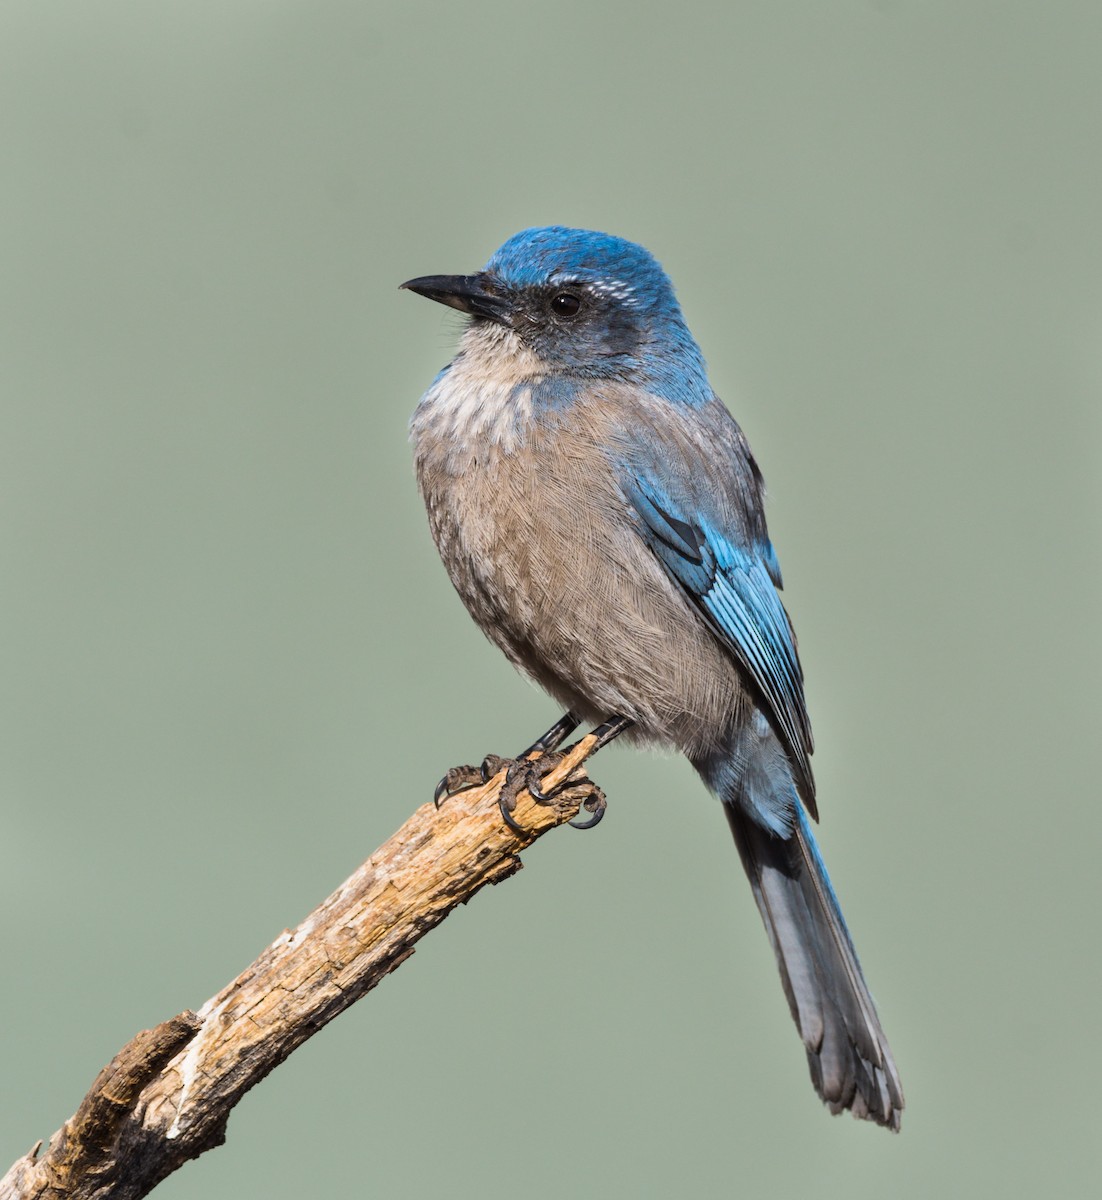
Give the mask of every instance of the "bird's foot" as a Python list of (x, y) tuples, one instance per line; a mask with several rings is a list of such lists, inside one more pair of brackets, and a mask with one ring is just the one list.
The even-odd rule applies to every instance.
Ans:
[[(615, 715), (566, 750), (557, 749), (580, 722), (572, 712), (567, 712), (559, 721), (514, 760), (489, 754), (478, 767), (466, 765), (451, 768), (433, 792), (437, 809), (445, 799), (464, 791), (484, 786), (503, 770), (507, 773), (499, 795), (499, 809), (506, 824), (516, 833), (526, 837), (529, 833), (516, 822), (513, 816), (520, 793), (526, 790), (539, 805), (550, 805), (567, 798), (580, 803), (580, 809), (591, 815), (586, 819), (574, 818), (567, 823), (578, 829), (590, 829), (600, 822), (607, 808), (606, 794), (584, 773), (583, 765), (590, 756), (632, 725), (630, 719)], [(541, 782), (552, 773), (558, 777), (546, 790)]]
[(451, 768), (438, 784), (434, 792), (434, 802), (437, 809), (444, 800), (458, 793), (485, 785), (497, 774), (512, 763), (539, 757), (557, 749), (565, 739), (579, 724), (578, 719), (572, 712), (568, 712), (515, 759), (509, 759), (494, 755), (487, 755), (479, 766), (465, 765)]
[(499, 807), (503, 820), (514, 832), (527, 836), (527, 831), (514, 820), (513, 815), (520, 793), (526, 790), (539, 805), (552, 805), (569, 789), (584, 789), (581, 807), (592, 816), (583, 822), (575, 818), (567, 823), (578, 829), (588, 829), (599, 823), (608, 807), (604, 792), (580, 770), (580, 764), (565, 777), (546, 790), (541, 786), (542, 780), (562, 764), (570, 752), (547, 753), (535, 759), (521, 758), (510, 763), (498, 800)]
[(512, 761), (493, 754), (486, 756), (479, 766), (463, 765), (451, 768), (439, 782), (434, 791), (434, 803), (437, 809), (447, 799), (461, 792), (483, 786)]

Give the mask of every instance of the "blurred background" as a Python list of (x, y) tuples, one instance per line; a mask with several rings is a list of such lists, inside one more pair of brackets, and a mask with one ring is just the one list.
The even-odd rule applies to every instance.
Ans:
[(1097, 1188), (1100, 1060), (1097, 726), (1102, 348), (1102, 8), (1093, 3), (984, 2), (448, 3), (243, 0), (81, 4), (6, 0), (0, 10), (2, 219), (0, 489), (0, 1171), (69, 1116), (98, 1070), (137, 1030), (203, 1001), (320, 901), (414, 810), (449, 765), (521, 749), (558, 714), (484, 640), (463, 612), (431, 547), (405, 444), (408, 413), (455, 345), (460, 319), (396, 288), (414, 274), (471, 271), (519, 227), (566, 222), (641, 240), (670, 271), (719, 389), (747, 431), (771, 487), (770, 518), (809, 681), (824, 847), (901, 1069), (909, 1103), (900, 1137), (825, 1112), (813, 1094), (766, 940), (721, 815), (683, 762), (613, 747), (594, 769), (611, 802), (599, 831), (545, 838), (517, 877), (458, 912), (392, 978), (297, 1052), (233, 1112), (227, 1143), (162, 1184), (161, 1198), (383, 1194), (398, 1197), (1077, 1196)]

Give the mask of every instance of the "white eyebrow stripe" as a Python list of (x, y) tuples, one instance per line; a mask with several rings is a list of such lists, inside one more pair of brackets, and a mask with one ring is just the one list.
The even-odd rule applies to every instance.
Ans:
[(582, 285), (596, 295), (608, 297), (627, 304), (635, 303), (636, 289), (622, 280), (612, 280), (587, 281)]

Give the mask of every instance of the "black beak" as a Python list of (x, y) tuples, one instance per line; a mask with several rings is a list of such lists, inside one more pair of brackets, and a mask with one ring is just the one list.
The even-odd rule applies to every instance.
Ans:
[(510, 305), (506, 297), (492, 285), (484, 274), (467, 276), (454, 276), (442, 275), (421, 277), (409, 280), (400, 285), (401, 289), (409, 290), (473, 316), (485, 318), (504, 325), (509, 324)]

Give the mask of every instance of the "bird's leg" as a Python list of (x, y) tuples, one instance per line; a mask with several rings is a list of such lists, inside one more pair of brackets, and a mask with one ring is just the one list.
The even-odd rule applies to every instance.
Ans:
[(530, 746), (517, 757), (521, 759), (536, 758), (557, 749), (567, 737), (576, 729), (580, 722), (579, 718), (572, 712), (568, 711), (548, 730)]
[[(499, 808), (506, 823), (517, 833), (526, 833), (512, 817), (519, 793), (526, 789), (537, 803), (550, 804), (565, 787), (575, 786), (574, 773), (589, 757), (608, 744), (633, 724), (632, 720), (619, 716), (614, 716), (567, 749), (556, 753), (543, 753), (537, 758), (531, 759), (522, 756), (509, 767), (499, 798)], [(572, 820), (568, 823), (578, 829), (592, 828), (602, 819), (607, 807), (605, 795), (597, 785), (588, 781), (589, 793), (581, 806), (592, 815), (585, 821)], [(571, 765), (568, 774), (545, 792), (540, 786), (540, 781), (569, 759)], [(560, 725), (573, 717), (568, 713)]]
[(634, 722), (630, 719), (618, 715), (610, 718), (590, 734), (596, 739), (592, 748), (587, 752), (590, 755), (605, 747), (632, 726)]
[(438, 809), (442, 801), (460, 792), (482, 786), (487, 783), (506, 766), (512, 762), (536, 758), (558, 748), (569, 734), (579, 725), (579, 719), (571, 712), (567, 712), (549, 729), (513, 760), (494, 755), (487, 755), (479, 766), (464, 765), (451, 768), (434, 789), (434, 804)]

